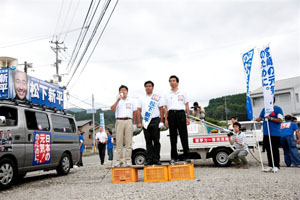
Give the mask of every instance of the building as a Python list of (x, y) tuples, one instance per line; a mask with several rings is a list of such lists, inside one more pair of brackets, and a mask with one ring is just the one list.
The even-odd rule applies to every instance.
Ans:
[[(84, 143), (86, 147), (87, 148), (91, 148), (93, 143), (93, 125), (92, 120), (83, 120), (81, 121), (77, 121), (77, 127), (81, 129), (81, 130), (86, 133), (83, 134), (84, 138)], [(96, 134), (96, 129), (95, 132)], [(97, 127), (97, 124), (96, 125)]]
[[(285, 116), (286, 114), (292, 115), (298, 117), (298, 120), (300, 120), (300, 76), (289, 78), (287, 79), (279, 80), (275, 82), (275, 104), (281, 107)], [(262, 87), (259, 88), (253, 91), (251, 91), (250, 96), (252, 100), (253, 112), (254, 117), (258, 117), (261, 111), (264, 106), (263, 96), (263, 92)]]

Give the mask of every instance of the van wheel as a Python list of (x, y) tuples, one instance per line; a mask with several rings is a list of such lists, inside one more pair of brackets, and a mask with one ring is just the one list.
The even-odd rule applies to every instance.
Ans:
[(67, 175), (69, 173), (71, 165), (71, 161), (69, 155), (66, 153), (64, 153), (61, 158), (59, 165), (56, 170), (59, 175)]
[(135, 165), (144, 165), (146, 162), (146, 153), (142, 151), (137, 151), (133, 153), (132, 160), (132, 164)]
[(221, 167), (226, 167), (231, 165), (231, 161), (228, 160), (228, 158), (230, 154), (233, 151), (225, 148), (221, 148), (221, 149), (216, 150), (213, 157), (213, 161), (216, 166)]
[(12, 183), (14, 179), (14, 177), (16, 173), (16, 168), (14, 164), (10, 159), (6, 158), (5, 158), (0, 161), (0, 187), (1, 189), (5, 189), (11, 186)]

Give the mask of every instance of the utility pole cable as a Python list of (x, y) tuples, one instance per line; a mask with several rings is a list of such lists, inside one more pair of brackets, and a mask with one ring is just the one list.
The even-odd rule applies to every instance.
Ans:
[(55, 64), (56, 70), (56, 75), (53, 77), (57, 77), (58, 82), (61, 82), (61, 76), (59, 74), (59, 65), (61, 62), (61, 60), (59, 60), (58, 55), (58, 54), (60, 51), (61, 50), (65, 51), (68, 48), (59, 46), (65, 43), (63, 42), (59, 42), (56, 38), (56, 41), (50, 41), (51, 44), (55, 44), (54, 48), (52, 45), (51, 48), (54, 52), (56, 55), (56, 60)]

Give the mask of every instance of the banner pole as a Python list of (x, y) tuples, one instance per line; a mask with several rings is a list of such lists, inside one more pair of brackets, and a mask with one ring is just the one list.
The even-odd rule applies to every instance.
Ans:
[[(270, 135), (269, 122), (267, 118), (265, 118), (265, 119), (267, 123), (268, 134), (269, 140), (270, 149), (272, 161), (272, 167), (274, 168), (275, 167), (274, 164), (274, 160), (272, 147), (271, 136)], [(272, 172), (275, 173), (275, 171)]]
[(253, 120), (254, 127), (255, 133), (255, 139), (256, 143), (259, 153), (259, 155), (261, 163), (262, 170), (263, 172), (264, 168), (261, 152), (260, 149), (259, 142), (257, 142), (256, 131), (257, 133), (256, 125), (255, 124), (255, 120)]

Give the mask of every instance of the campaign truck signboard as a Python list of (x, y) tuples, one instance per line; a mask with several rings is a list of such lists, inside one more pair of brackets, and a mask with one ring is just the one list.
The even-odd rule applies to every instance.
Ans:
[(36, 78), (29, 76), (24, 72), (16, 70), (12, 70), (7, 68), (2, 68), (0, 71), (0, 99), (16, 99), (22, 101), (29, 101), (35, 104), (44, 106), (52, 108), (56, 108), (62, 110), (64, 107), (64, 92), (62, 88), (58, 86)]
[(34, 131), (33, 154), (33, 165), (36, 165), (49, 164), (51, 160), (51, 134), (50, 132)]

